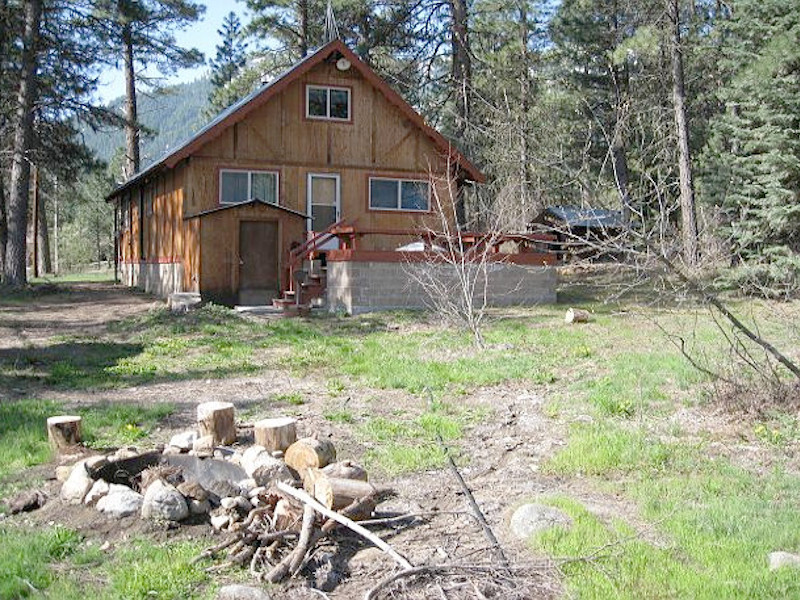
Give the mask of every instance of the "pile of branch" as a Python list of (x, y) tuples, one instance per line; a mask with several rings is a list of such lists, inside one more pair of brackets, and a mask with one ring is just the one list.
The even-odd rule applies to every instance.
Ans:
[(370, 518), (378, 504), (395, 493), (390, 488), (374, 486), (366, 481), (366, 472), (352, 462), (332, 463), (323, 469), (310, 467), (300, 472), (304, 489), (300, 488), (301, 481), (287, 482), (277, 481), (250, 500), (254, 507), (246, 513), (238, 506), (220, 507), (228, 512), (229, 524), (227, 529), (232, 535), (216, 546), (206, 549), (197, 559), (214, 558), (225, 552), (228, 560), (209, 569), (216, 570), (233, 565), (248, 566), (253, 577), (262, 582), (278, 583), (299, 573), (317, 544), (343, 527), (356, 532), (383, 550), (405, 568), (410, 568), (410, 564), (375, 535), (358, 525), (357, 521)]

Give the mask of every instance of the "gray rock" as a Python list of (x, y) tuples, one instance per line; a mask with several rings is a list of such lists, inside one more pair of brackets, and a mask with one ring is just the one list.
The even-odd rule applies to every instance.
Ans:
[(142, 495), (124, 486), (118, 485), (111, 485), (109, 494), (99, 499), (97, 505), (97, 509), (101, 512), (120, 518), (135, 514), (140, 511), (143, 501)]
[(211, 457), (214, 453), (214, 440), (213, 436), (209, 435), (195, 439), (192, 446), (193, 454), (199, 457)]
[(74, 465), (67, 479), (62, 486), (60, 494), (64, 501), (71, 504), (81, 504), (87, 494), (91, 489), (95, 482), (89, 475), (86, 469), (86, 461), (80, 461)]
[(251, 586), (239, 585), (235, 584), (222, 587), (218, 592), (216, 600), (272, 600), (272, 596), (268, 594), (265, 590)]
[(202, 500), (192, 499), (188, 499), (188, 505), (190, 513), (194, 515), (207, 514), (211, 509), (211, 504), (208, 499)]
[(563, 512), (555, 508), (549, 506), (533, 503), (521, 505), (512, 516), (510, 526), (513, 533), (518, 539), (527, 540), (533, 535), (547, 530), (557, 526), (570, 527), (572, 523), (570, 517)]
[(252, 490), (258, 487), (254, 479), (248, 478), (238, 482), (238, 486), (242, 493), (242, 495), (249, 496)]
[(96, 481), (90, 490), (86, 495), (84, 499), (84, 504), (91, 506), (95, 505), (101, 498), (110, 492), (110, 487), (108, 483), (101, 479)]
[(231, 519), (230, 515), (226, 514), (217, 514), (210, 516), (210, 523), (215, 530), (221, 530), (228, 527), (231, 523)]
[(205, 459), (182, 454), (180, 455), (166, 455), (162, 457), (165, 464), (181, 467), (185, 481), (195, 481), (207, 490), (213, 491), (221, 496), (232, 494), (221, 494), (215, 491), (215, 484), (223, 482), (232, 486), (231, 482), (237, 482), (248, 477), (243, 469), (227, 460), (220, 460), (211, 458)]
[(783, 551), (776, 551), (770, 553), (768, 556), (769, 570), (773, 571), (784, 567), (797, 569), (800, 568), (800, 555)]
[(155, 519), (161, 519), (169, 521), (180, 521), (188, 517), (190, 513), (189, 508), (183, 495), (173, 486), (160, 480), (155, 480), (147, 489), (145, 493), (141, 509), (141, 514), (143, 518)]
[(187, 452), (193, 448), (193, 443), (198, 437), (197, 431), (187, 431), (176, 435), (175, 435), (170, 439), (169, 446), (176, 448), (184, 452)]
[(253, 446), (244, 453), (242, 460), (242, 466), (250, 477), (255, 481), (258, 486), (264, 486), (276, 481), (291, 481), (293, 477), (287, 466), (282, 460), (274, 458), (267, 450), (260, 446)]

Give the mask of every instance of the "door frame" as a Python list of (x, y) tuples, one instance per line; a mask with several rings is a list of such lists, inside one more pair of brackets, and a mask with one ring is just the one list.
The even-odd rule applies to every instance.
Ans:
[[(341, 219), (341, 173), (308, 172), (306, 180), (306, 205), (307, 213), (311, 218), (312, 214), (312, 180), (314, 177), (325, 178), (331, 178), (335, 179), (336, 185), (336, 198), (335, 223)], [(310, 217), (306, 222), (306, 232), (313, 231), (313, 221)]]

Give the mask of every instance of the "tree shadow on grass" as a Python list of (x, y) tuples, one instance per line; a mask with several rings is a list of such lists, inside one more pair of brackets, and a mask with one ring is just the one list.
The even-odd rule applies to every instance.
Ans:
[(0, 348), (0, 396), (22, 391), (32, 392), (50, 389), (82, 390), (120, 388), (165, 382), (227, 377), (251, 374), (258, 370), (258, 366), (247, 361), (230, 365), (209, 363), (208, 367), (174, 371), (163, 357), (147, 355), (145, 345), (138, 343), (89, 342), (76, 342), (59, 343), (41, 347), (15, 348)]

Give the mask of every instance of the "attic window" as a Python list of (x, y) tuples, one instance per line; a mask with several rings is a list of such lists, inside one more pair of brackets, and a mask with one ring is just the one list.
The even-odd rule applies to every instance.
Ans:
[(348, 88), (325, 86), (309, 85), (306, 88), (306, 117), (312, 119), (320, 119), (344, 121), (349, 121), (351, 118), (350, 102), (351, 96), (351, 90)]
[(220, 170), (220, 194), (219, 198), (220, 204), (232, 204), (245, 202), (256, 199), (273, 204), (278, 204), (278, 172), (265, 171), (228, 170)]

